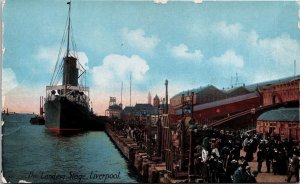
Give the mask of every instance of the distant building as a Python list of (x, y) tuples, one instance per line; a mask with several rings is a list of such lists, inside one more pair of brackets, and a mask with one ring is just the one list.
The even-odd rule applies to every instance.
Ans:
[[(248, 85), (244, 85), (237, 87), (233, 87), (229, 89), (219, 89), (212, 85), (189, 90), (181, 92), (174, 96), (170, 99), (169, 114), (174, 117), (174, 121), (180, 120), (183, 114), (182, 105), (182, 95), (186, 96), (191, 95), (192, 91), (194, 93), (193, 100), (193, 118), (198, 122), (208, 125), (213, 122), (238, 113), (262, 106), (270, 105), (271, 104), (281, 102), (294, 101), (299, 100), (299, 87), (300, 75), (295, 77), (290, 77)], [(240, 124), (241, 126), (248, 127), (248, 123), (252, 123), (250, 118), (243, 120)]]
[(154, 107), (150, 104), (137, 104), (133, 107), (125, 107), (123, 111), (122, 112), (122, 118), (125, 119), (135, 118), (138, 117), (150, 115), (157, 115), (158, 113), (158, 108), (156, 107)]
[(299, 99), (300, 97), (299, 85), (300, 80), (300, 76), (296, 76), (298, 77), (292, 77), (276, 81), (272, 81), (263, 86), (259, 87), (258, 90), (261, 93), (263, 101), (263, 106), (269, 105), (277, 103), (290, 101), (292, 100)]
[(267, 133), (271, 135), (274, 134), (279, 134), (282, 139), (287, 138), (287, 139), (292, 138), (295, 140), (300, 140), (300, 131), (299, 112), (299, 108), (279, 108), (281, 109), (272, 110), (264, 113), (258, 117), (256, 130), (258, 133), (267, 134)]
[(212, 85), (208, 85), (208, 86), (195, 89), (186, 92), (182, 92), (170, 99), (170, 108), (169, 112), (171, 115), (175, 115), (179, 118), (182, 114), (182, 95), (189, 95), (194, 92), (193, 102), (194, 118), (198, 121), (205, 122), (203, 123), (209, 122), (226, 117), (230, 114), (239, 112), (256, 107), (260, 106), (260, 95), (255, 91), (250, 91), (244, 86), (233, 88), (226, 90), (221, 90)]
[(148, 104), (151, 104), (152, 106), (152, 99), (150, 91), (148, 94)]
[(153, 99), (153, 106), (155, 107), (159, 107), (160, 103), (159, 96), (158, 98), (157, 93)]
[(105, 114), (105, 116), (112, 117), (116, 117), (120, 118), (121, 116), (122, 108), (122, 104), (118, 105), (116, 103), (116, 97), (110, 97), (109, 106), (109, 107), (110, 108), (106, 109)]

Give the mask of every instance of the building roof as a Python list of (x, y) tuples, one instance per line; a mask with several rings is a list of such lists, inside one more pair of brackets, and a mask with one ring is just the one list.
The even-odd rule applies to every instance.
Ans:
[(115, 104), (112, 104), (114, 105), (109, 106), (109, 110), (122, 110), (122, 109), (119, 105)]
[(216, 107), (233, 103), (246, 100), (249, 99), (255, 98), (259, 97), (259, 94), (256, 92), (252, 92), (254, 93), (251, 93), (234, 97), (228, 98), (221, 100), (216, 101), (208, 103), (197, 105), (194, 106), (194, 111), (197, 111), (205, 109), (212, 108)]
[[(253, 92), (251, 93), (234, 97), (228, 98), (221, 100), (216, 101), (202, 104), (196, 105), (194, 107), (194, 112), (199, 111), (205, 109), (220, 107), (220, 106), (234, 103), (250, 99), (257, 98), (259, 97), (259, 94), (257, 92)], [(176, 111), (176, 115), (178, 115), (182, 114), (182, 110), (181, 109), (177, 109)]]
[(240, 87), (236, 87), (228, 89), (223, 90), (226, 94), (230, 94), (240, 92), (244, 92), (249, 93), (249, 89), (248, 91), (247, 88), (244, 86), (238, 86)]
[[(300, 75), (296, 75), (298, 76), (293, 77), (295, 76), (290, 77), (282, 78), (274, 80), (267, 81), (258, 83), (250, 84), (251, 85), (242, 86), (234, 88), (230, 88), (229, 90), (219, 90), (219, 89), (212, 85), (204, 86), (206, 87), (201, 87), (185, 91), (183, 91), (173, 96), (172, 98), (179, 96), (180, 96), (183, 94), (185, 94), (193, 92), (196, 94), (197, 93), (203, 92), (207, 90), (217, 90), (225, 94), (228, 94), (235, 93), (238, 91), (243, 91), (243, 93), (256, 91), (257, 87), (269, 86), (270, 85), (279, 84), (289, 82), (294, 80), (298, 80), (300, 79)], [(229, 96), (236, 96), (233, 94)]]
[(173, 97), (172, 98), (176, 97), (177, 96), (181, 96), (182, 94), (186, 95), (187, 94), (191, 94), (193, 92), (196, 94), (203, 92), (209, 91), (213, 91), (217, 90), (215, 91), (220, 91), (219, 89), (212, 85), (208, 85), (208, 86), (196, 88), (190, 90), (184, 91), (181, 92), (177, 94)]
[(150, 104), (137, 104), (133, 107), (125, 107), (123, 111), (124, 114), (133, 114), (137, 116), (146, 114), (153, 115), (153, 114), (157, 114), (158, 111), (157, 107), (154, 107)]
[(248, 90), (250, 91), (254, 91), (258, 88), (257, 87), (269, 86), (271, 85), (284, 83), (289, 82), (294, 80), (298, 80), (300, 79), (300, 75), (297, 76), (282, 78), (274, 80), (262, 82), (253, 84), (246, 86), (244, 87)]
[(279, 109), (268, 111), (259, 116), (257, 120), (262, 121), (281, 121), (298, 122), (299, 124), (299, 108), (281, 108)]

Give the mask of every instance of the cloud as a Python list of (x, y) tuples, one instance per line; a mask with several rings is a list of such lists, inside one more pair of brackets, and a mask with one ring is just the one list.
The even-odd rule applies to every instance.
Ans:
[(154, 3), (159, 4), (165, 4), (169, 1), (167, 0), (154, 0)]
[(254, 73), (252, 76), (252, 83), (257, 83), (268, 80), (275, 80), (281, 78), (285, 77), (284, 76), (277, 72), (272, 72), (272, 71), (270, 72), (266, 72)]
[(132, 47), (136, 49), (140, 50), (144, 52), (152, 52), (153, 50), (157, 45), (160, 41), (158, 37), (156, 36), (151, 35), (150, 37), (146, 37), (143, 29), (129, 30), (127, 29), (129, 28), (123, 28), (121, 34), (122, 37), (127, 44)]
[(203, 0), (194, 0), (194, 3), (199, 4), (203, 3)]
[(48, 68), (48, 72), (52, 73), (54, 70), (58, 55), (59, 50), (58, 47), (40, 47), (37, 52), (34, 56), (35, 59), (39, 62), (43, 62), (42, 66), (46, 66), (44, 67)]
[[(217, 64), (225, 63), (229, 66), (234, 66), (229, 71), (241, 73), (240, 69), (243, 69), (242, 74), (245, 81), (252, 83), (252, 81), (262, 79), (260, 73), (270, 73), (270, 77), (266, 76), (264, 80), (271, 80), (274, 78), (284, 77), (293, 75), (293, 64), (294, 60), (300, 60), (300, 44), (298, 40), (285, 33), (272, 36), (265, 36), (260, 34), (255, 30), (247, 30), (240, 22), (230, 23), (225, 21), (221, 21), (210, 24), (212, 25), (205, 28), (193, 24), (192, 26), (191, 35), (198, 38), (204, 43), (208, 41), (211, 45), (216, 45), (216, 52), (219, 49), (226, 49), (224, 54), (221, 56), (215, 56), (213, 52), (207, 54), (211, 54), (209, 61), (213, 60), (216, 62), (211, 62), (212, 68), (217, 71), (218, 69), (213, 65)], [(221, 59), (226, 57), (231, 58), (232, 61)], [(240, 57), (234, 57), (236, 53), (239, 53)], [(257, 75), (256, 79), (254, 79), (253, 75)], [(299, 73), (297, 69), (296, 74)]]
[[(299, 61), (300, 59), (300, 45), (298, 41), (292, 38), (286, 34), (282, 34), (278, 36), (274, 37), (259, 38), (258, 34), (254, 31), (250, 31), (252, 32), (245, 34), (245, 39), (243, 39), (248, 47), (249, 60), (248, 62), (249, 70), (244, 73), (249, 75), (248, 76), (250, 82), (258, 82), (292, 76), (294, 72), (294, 60)], [(296, 74), (298, 74), (300, 70), (296, 70)], [(252, 67), (255, 66), (255, 68)]]
[[(145, 75), (149, 69), (149, 67), (147, 63), (144, 59), (139, 56), (135, 55), (133, 55), (129, 57), (122, 55), (111, 54), (111, 55), (106, 56), (103, 60), (103, 64), (92, 68), (92, 75), (94, 83), (94, 84), (102, 89), (108, 90), (110, 89), (111, 91), (115, 87), (119, 88), (119, 83), (122, 81), (129, 81), (129, 76), (131, 71), (132, 73), (132, 80), (136, 83), (142, 81)], [(115, 85), (117, 81), (117, 86), (113, 86)]]
[[(34, 56), (34, 57), (38, 62), (43, 63), (39, 66), (42, 66), (46, 68), (49, 73), (53, 73), (57, 61), (59, 49), (58, 47), (40, 47), (37, 52)], [(88, 64), (88, 58), (85, 52), (77, 52), (78, 59), (81, 65), (87, 70), (89, 69)], [(61, 53), (60, 58), (61, 58), (61, 60), (65, 53)], [(79, 66), (76, 67), (79, 68)]]
[(190, 52), (188, 48), (185, 44), (180, 44), (180, 45), (172, 47), (171, 49), (170, 47), (170, 51), (173, 56), (180, 59), (191, 60), (198, 60), (198, 61), (202, 59), (203, 57), (203, 53), (202, 55), (201, 50), (194, 50), (194, 52)]
[(234, 50), (227, 50), (224, 54), (218, 57), (212, 57), (211, 60), (214, 63), (218, 65), (233, 67), (240, 69), (243, 68), (244, 64), (244, 60), (242, 56), (237, 55)]
[(220, 21), (222, 22), (218, 22), (212, 25), (211, 30), (212, 31), (216, 32), (216, 33), (221, 35), (222, 36), (226, 38), (236, 38), (240, 33), (242, 29), (242, 28), (241, 24), (237, 23), (233, 24), (228, 24), (224, 21)]
[(39, 97), (44, 94), (45, 94), (45, 86), (41, 85), (35, 86), (37, 85), (30, 85), (32, 86), (24, 85), (20, 84), (9, 92), (5, 97), (5, 107), (6, 107), (11, 111), (25, 113), (39, 112)]
[(2, 94), (5, 95), (10, 91), (16, 87), (18, 86), (18, 82), (16, 78), (16, 76), (14, 72), (11, 68), (3, 68), (2, 83)]
[[(292, 38), (287, 34), (282, 34), (278, 36), (274, 37), (269, 37), (261, 38), (255, 30), (245, 31), (240, 23), (229, 24), (223, 21), (212, 24), (214, 25), (207, 29), (221, 37), (227, 39), (231, 39), (228, 45), (238, 50), (243, 49), (247, 50), (245, 54), (247, 54), (258, 61), (261, 60), (268, 60), (274, 64), (274, 62), (279, 65), (283, 66), (287, 65), (287, 61), (299, 60), (300, 58), (299, 51), (300, 53), (300, 46), (298, 41)], [(241, 43), (245, 43), (241, 48)]]
[(295, 40), (290, 38), (290, 36), (285, 34), (277, 37), (261, 39), (257, 41), (257, 45), (255, 45), (256, 49), (264, 54), (269, 58), (274, 61), (278, 64), (282, 66), (286, 65), (288, 61), (289, 62), (296, 60), (300, 60), (300, 54), (299, 56), (300, 51), (300, 47), (299, 43)]
[(78, 59), (80, 63), (85, 69), (86, 70), (90, 69), (89, 68), (88, 63), (88, 58), (86, 54), (84, 53), (86, 52), (78, 52), (77, 55), (78, 55)]

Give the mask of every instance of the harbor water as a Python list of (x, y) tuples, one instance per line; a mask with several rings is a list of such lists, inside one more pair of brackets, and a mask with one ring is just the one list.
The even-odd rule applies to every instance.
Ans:
[(44, 125), (32, 125), (29, 123), (30, 115), (25, 115), (15, 114), (8, 117), (4, 117), (5, 123), (2, 129), (3, 138), (2, 165), (6, 181), (14, 183), (23, 180), (30, 182), (39, 183), (67, 182), (74, 183), (78, 182), (87, 183), (115, 183), (138, 182), (137, 175), (134, 170), (130, 168), (129, 164), (113, 144), (105, 132), (96, 131), (92, 132), (79, 133), (70, 135), (56, 135), (47, 131)]

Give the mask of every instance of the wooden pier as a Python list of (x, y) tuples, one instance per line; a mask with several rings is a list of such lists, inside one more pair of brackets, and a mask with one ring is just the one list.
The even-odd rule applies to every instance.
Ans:
[(166, 170), (166, 166), (164, 162), (160, 162), (154, 161), (153, 160), (161, 160), (158, 158), (154, 158), (153, 157), (151, 161), (148, 156), (146, 151), (141, 149), (138, 145), (133, 139), (120, 135), (113, 131), (112, 127), (108, 124), (107, 123), (106, 130), (106, 131), (108, 135), (112, 140), (117, 147), (122, 153), (130, 163), (136, 169), (139, 174), (139, 175), (143, 177), (144, 181), (151, 183), (170, 183), (170, 181), (165, 176)]

